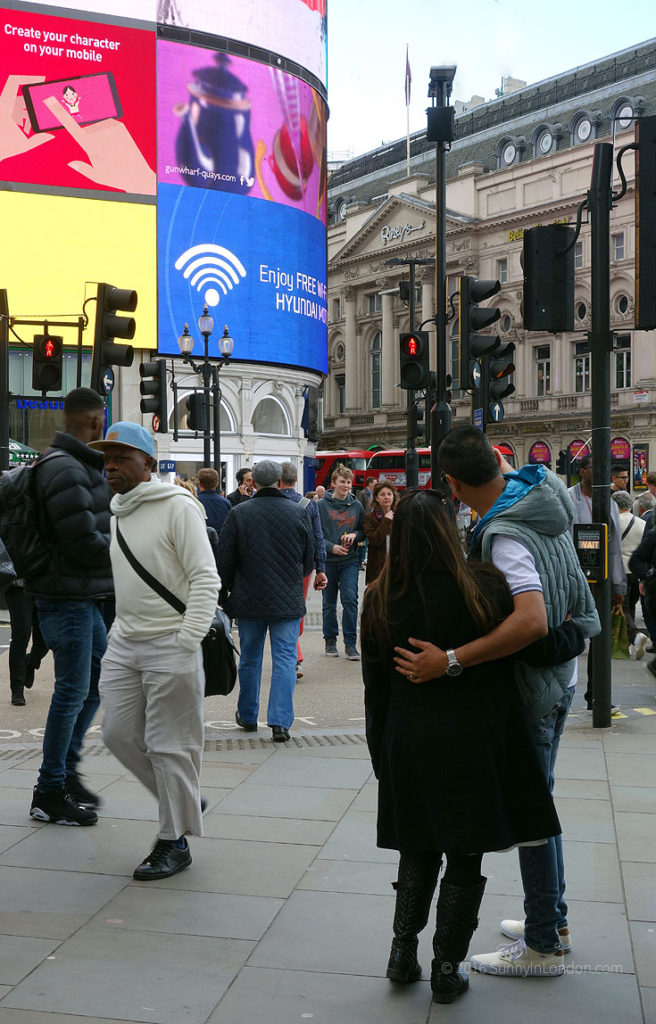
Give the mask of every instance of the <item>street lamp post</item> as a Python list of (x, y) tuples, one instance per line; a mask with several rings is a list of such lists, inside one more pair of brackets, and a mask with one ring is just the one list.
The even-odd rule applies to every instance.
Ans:
[(204, 356), (202, 364), (195, 363), (191, 355), (194, 344), (193, 338), (189, 333), (188, 325), (185, 324), (183, 333), (177, 341), (185, 363), (191, 366), (192, 370), (202, 378), (203, 388), (203, 437), (204, 447), (203, 458), (205, 467), (211, 464), (211, 447), (210, 406), (213, 410), (214, 458), (214, 466), (221, 480), (220, 409), (221, 394), (219, 380), (220, 369), (229, 362), (234, 345), (226, 324), (219, 345), (221, 357), (214, 365), (209, 360), (209, 340), (214, 328), (214, 319), (209, 315), (207, 304), (197, 323), (204, 340)]

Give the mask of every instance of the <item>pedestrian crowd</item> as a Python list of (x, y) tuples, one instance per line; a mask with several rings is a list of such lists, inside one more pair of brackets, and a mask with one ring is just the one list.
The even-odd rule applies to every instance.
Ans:
[[(64, 401), (64, 428), (30, 469), (41, 523), (39, 569), (6, 588), (12, 632), (9, 660), (12, 704), (22, 705), (47, 649), (54, 655), (55, 680), (43, 736), (43, 756), (28, 812), (34, 820), (62, 825), (95, 826), (101, 801), (86, 785), (80, 770), (85, 736), (100, 705), (106, 747), (151, 792), (158, 805), (158, 837), (133, 872), (139, 881), (167, 878), (191, 865), (190, 836), (202, 836), (204, 804), (200, 789), (204, 684), (202, 645), (219, 603), (236, 626), (240, 647), (236, 725), (249, 734), (259, 729), (263, 657), (267, 633), (271, 651), (271, 675), (265, 721), (274, 743), (288, 743), (294, 718), (294, 690), (305, 671), (301, 635), (310, 585), (322, 594), (324, 654), (362, 662), (367, 743), (378, 784), (377, 843), (399, 853), (388, 979), (400, 985), (419, 980), (418, 942), (438, 889), (430, 980), (434, 1001), (447, 1004), (462, 996), (470, 982), (462, 967), (476, 928), (487, 879), (482, 873), (485, 852), (517, 849), (524, 893), (524, 918), (501, 920), (500, 931), (511, 941), (494, 952), (471, 955), (472, 969), (497, 976), (561, 976), (573, 944), (568, 912), (561, 828), (552, 794), (558, 749), (577, 681), (577, 658), (601, 628), (594, 601), (573, 545), (573, 524), (592, 522), (592, 467), (589, 455), (580, 462), (580, 483), (569, 489), (542, 465), (513, 470), (478, 428), (466, 425), (452, 429), (438, 450), (448, 495), (442, 490), (411, 490), (399, 496), (393, 483), (370, 478), (355, 496), (351, 469), (337, 465), (329, 489), (301, 494), (294, 464), (266, 459), (238, 470), (235, 490), (223, 498), (216, 469), (202, 468), (195, 484), (158, 480), (153, 437), (141, 425), (123, 420), (108, 427), (103, 438), (104, 404), (94, 390), (75, 388)], [(656, 533), (652, 527), (656, 474), (647, 475), (648, 492), (633, 500), (622, 466), (613, 466), (609, 561), (615, 613), (626, 620), (628, 652), (637, 660), (656, 651), (656, 630), (646, 597), (656, 561)], [(457, 527), (453, 499), (477, 513), (467, 556)], [(358, 645), (360, 571), (366, 572), (359, 652)], [(589, 655), (586, 701), (594, 706), (593, 665)], [(637, 602), (642, 601), (646, 634), (635, 625)]]

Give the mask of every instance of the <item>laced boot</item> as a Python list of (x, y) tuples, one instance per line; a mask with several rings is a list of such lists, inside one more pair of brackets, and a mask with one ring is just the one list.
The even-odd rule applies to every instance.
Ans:
[(386, 975), (388, 979), (401, 983), (410, 983), (420, 979), (422, 971), (417, 959), (418, 934), (426, 925), (441, 863), (439, 854), (428, 853), (420, 854), (402, 854), (400, 858), (397, 883), (392, 883), (396, 893), (395, 913), (393, 926), (394, 934)]
[(469, 983), (467, 976), (460, 965), (466, 956), (472, 936), (478, 925), (478, 914), (487, 879), (482, 877), (475, 885), (463, 888), (442, 881), (437, 904), (436, 929), (433, 940), (434, 959), (432, 963), (431, 986), (434, 1002), (451, 1003), (467, 990)]

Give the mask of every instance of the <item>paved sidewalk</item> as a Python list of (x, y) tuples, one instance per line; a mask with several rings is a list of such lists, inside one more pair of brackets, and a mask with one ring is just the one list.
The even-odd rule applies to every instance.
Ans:
[[(592, 730), (587, 715), (569, 721), (559, 758), (558, 805), (562, 820), (574, 947), (565, 977), (554, 979), (505, 979), (473, 974), (470, 992), (451, 1007), (432, 1004), (428, 981), (396, 988), (384, 979), (391, 932), (395, 854), (375, 848), (375, 785), (361, 731), (311, 733), (295, 728), (291, 744), (274, 748), (267, 730), (247, 738), (232, 729), (206, 742), (202, 787), (209, 800), (205, 840), (191, 840), (193, 867), (161, 883), (136, 884), (130, 875), (156, 834), (153, 800), (100, 745), (90, 745), (85, 763), (89, 784), (103, 795), (102, 819), (96, 827), (81, 829), (37, 824), (26, 816), (40, 753), (38, 744), (0, 747), (0, 1024), (71, 1024), (82, 1021), (142, 1021), (157, 1024), (282, 1024), (310, 1019), (318, 1024), (411, 1024), (451, 1019), (459, 1024), (505, 1024), (510, 1020), (650, 1024), (656, 1020), (656, 715), (628, 719), (610, 731)], [(522, 916), (517, 854), (487, 855), (483, 866), (489, 880), (472, 952), (490, 951), (500, 943), (499, 918)], [(427, 973), (431, 957), (431, 927), (421, 936), (421, 960)]]

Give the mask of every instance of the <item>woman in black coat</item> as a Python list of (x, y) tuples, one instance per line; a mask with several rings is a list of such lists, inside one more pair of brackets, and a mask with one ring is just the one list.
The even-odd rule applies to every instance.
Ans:
[(393, 646), (406, 645), (409, 634), (451, 650), (491, 631), (514, 607), (504, 577), (492, 566), (467, 564), (446, 500), (433, 491), (413, 491), (403, 496), (396, 509), (388, 559), (379, 578), (367, 588), (363, 607), (362, 632), (367, 741), (378, 782), (378, 846), (400, 850), (393, 944), (386, 976), (400, 982), (416, 981), (422, 974), (416, 956), (418, 933), (426, 924), (443, 854), (448, 861), (438, 900), (431, 983), (435, 1001), (450, 1002), (467, 989), (467, 978), (459, 967), (475, 929), (486, 880), (480, 874), (483, 853), (560, 834), (558, 818), (526, 724), (510, 660), (495, 661), (465, 669), (462, 674), (416, 685), (394, 670)]

